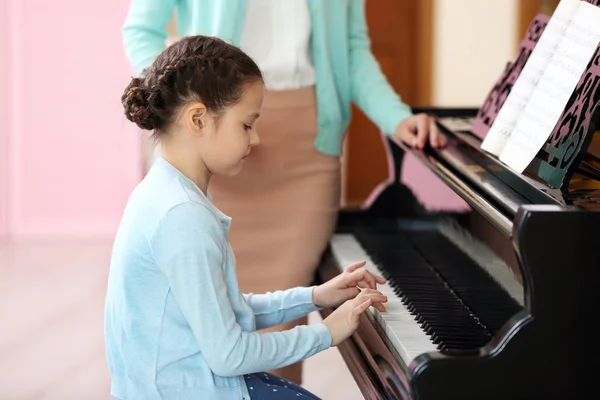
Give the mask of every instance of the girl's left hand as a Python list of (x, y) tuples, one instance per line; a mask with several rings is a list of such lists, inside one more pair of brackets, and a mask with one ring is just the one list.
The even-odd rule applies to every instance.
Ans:
[[(366, 263), (365, 260), (345, 267), (344, 272), (329, 281), (318, 286), (313, 291), (313, 304), (318, 307), (334, 307), (338, 306), (346, 301), (355, 297), (360, 293), (360, 288), (369, 288), (375, 290), (377, 289), (377, 284), (383, 284), (387, 281), (381, 277), (370, 272), (364, 267)], [(380, 311), (385, 312), (385, 307), (380, 302), (371, 304)]]

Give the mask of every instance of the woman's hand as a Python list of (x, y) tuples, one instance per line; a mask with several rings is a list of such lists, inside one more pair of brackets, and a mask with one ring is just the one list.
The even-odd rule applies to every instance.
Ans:
[(382, 302), (386, 302), (387, 298), (377, 291), (372, 289), (366, 288), (361, 291), (356, 297), (343, 303), (340, 307), (333, 311), (323, 322), (330, 332), (332, 337), (332, 342), (331, 346), (336, 346), (350, 336), (358, 328), (360, 317), (368, 308), (371, 305), (381, 304)]
[[(366, 263), (365, 260), (345, 267), (344, 272), (329, 281), (318, 286), (313, 291), (313, 304), (319, 307), (335, 307), (350, 299), (355, 298), (364, 288), (368, 288), (383, 296), (377, 289), (377, 284), (383, 284), (387, 281), (381, 277), (371, 273), (364, 267)], [(373, 302), (373, 306), (383, 312), (385, 309), (381, 301)]]
[(415, 148), (423, 150), (428, 140), (432, 148), (444, 148), (447, 144), (447, 139), (444, 135), (440, 133), (434, 118), (424, 113), (420, 113), (407, 118), (400, 123), (394, 133), (395, 137)]

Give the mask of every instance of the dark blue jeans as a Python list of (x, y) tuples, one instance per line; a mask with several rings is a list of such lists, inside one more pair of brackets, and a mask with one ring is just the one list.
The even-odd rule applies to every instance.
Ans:
[(244, 375), (245, 380), (251, 400), (281, 400), (292, 399), (321, 400), (321, 399), (297, 385), (270, 373), (263, 372)]

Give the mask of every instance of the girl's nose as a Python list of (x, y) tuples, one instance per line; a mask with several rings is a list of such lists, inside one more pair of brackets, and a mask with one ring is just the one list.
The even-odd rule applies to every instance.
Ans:
[(251, 146), (255, 146), (259, 144), (260, 143), (260, 139), (258, 133), (254, 130), (253, 129), (250, 140), (250, 144)]

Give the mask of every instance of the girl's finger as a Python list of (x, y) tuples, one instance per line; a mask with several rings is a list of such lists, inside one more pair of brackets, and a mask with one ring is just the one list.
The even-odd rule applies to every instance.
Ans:
[(350, 273), (365, 265), (366, 263), (367, 262), (363, 260), (363, 261), (358, 262), (351, 265), (347, 267), (346, 267), (345, 271)]
[(369, 287), (372, 289), (376, 289), (376, 285), (377, 285), (375, 278), (371, 272), (365, 270), (363, 277), (364, 280), (368, 282)]
[(385, 284), (387, 280), (382, 277), (376, 274), (373, 274), (373, 275), (378, 283), (381, 284)]
[(351, 287), (349, 287), (345, 289), (343, 289), (343, 293), (345, 298), (350, 299), (355, 298), (360, 292), (360, 290), (355, 286)]
[(370, 296), (378, 294), (379, 295), (384, 295), (379, 291), (374, 289), (368, 288), (363, 288), (361, 291), (360, 297), (364, 298), (360, 301), (363, 301)]
[(353, 309), (352, 314), (356, 316), (358, 316), (368, 309), (368, 308), (371, 304), (371, 300), (369, 299), (366, 300)]
[[(358, 282), (358, 286), (363, 287), (368, 287), (372, 289), (376, 289), (376, 281), (374, 276), (370, 272), (365, 269), (360, 269), (362, 270), (357, 270), (352, 273), (349, 280)], [(366, 286), (363, 285), (366, 283)], [(361, 286), (361, 282), (363, 282), (362, 284)]]
[(368, 299), (372, 300), (374, 302), (379, 302), (384, 303), (388, 301), (387, 296), (384, 295), (380, 292), (375, 290), (369, 289), (365, 289), (356, 297), (356, 302), (360, 303)]
[(369, 286), (368, 282), (367, 282), (363, 280), (359, 281), (355, 286), (357, 286), (363, 289), (368, 288), (369, 288)]

